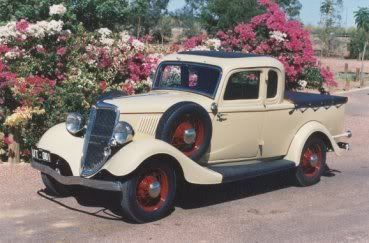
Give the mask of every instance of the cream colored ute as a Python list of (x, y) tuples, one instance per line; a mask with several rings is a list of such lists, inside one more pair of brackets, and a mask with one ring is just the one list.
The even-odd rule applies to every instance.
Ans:
[(310, 94), (285, 90), (285, 75), (283, 65), (275, 58), (231, 52), (191, 51), (166, 56), (160, 63), (155, 74), (152, 90), (148, 93), (130, 96), (107, 94), (91, 108), (89, 119), (84, 119), (79, 113), (70, 113), (65, 123), (57, 125), (46, 132), (32, 152), (32, 166), (41, 172), (42, 179), (48, 192), (61, 196), (67, 196), (72, 186), (78, 185), (96, 189), (121, 192), (122, 197), (120, 203), (123, 215), (137, 222), (144, 222), (156, 220), (168, 214), (171, 210), (178, 185), (185, 181), (195, 184), (219, 184), (286, 170), (290, 170), (298, 185), (305, 186), (317, 183), (326, 168), (326, 153), (331, 150), (338, 154), (350, 146), (343, 139), (351, 136), (351, 132), (343, 132), (344, 111), (347, 98), (325, 94)]

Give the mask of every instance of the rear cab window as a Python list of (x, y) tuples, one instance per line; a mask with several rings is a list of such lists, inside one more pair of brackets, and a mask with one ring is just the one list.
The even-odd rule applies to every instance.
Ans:
[(261, 71), (257, 70), (243, 70), (245, 71), (240, 71), (233, 73), (229, 78), (226, 87), (223, 99), (226, 100), (255, 100), (259, 99), (260, 93), (260, 89)]

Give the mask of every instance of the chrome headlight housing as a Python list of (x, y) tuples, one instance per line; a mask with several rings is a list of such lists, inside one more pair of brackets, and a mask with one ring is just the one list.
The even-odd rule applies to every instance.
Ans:
[(76, 135), (79, 133), (84, 129), (83, 118), (81, 114), (77, 113), (69, 113), (66, 120), (66, 128), (70, 134), (71, 133), (72, 135)]
[(134, 135), (134, 133), (133, 129), (130, 124), (126, 123), (128, 122), (121, 121), (117, 123), (114, 129), (113, 136), (113, 145), (123, 145), (131, 141)]

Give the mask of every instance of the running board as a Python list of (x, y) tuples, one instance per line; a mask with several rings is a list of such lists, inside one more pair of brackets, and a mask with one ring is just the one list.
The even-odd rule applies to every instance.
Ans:
[(296, 166), (294, 162), (286, 160), (274, 160), (272, 161), (260, 161), (255, 163), (249, 164), (242, 164), (232, 165), (228, 164), (216, 165), (211, 165), (207, 167), (209, 169), (221, 174), (223, 177), (222, 182), (229, 182), (241, 180), (249, 178), (257, 177), (259, 176), (273, 173), (287, 170), (295, 168)]

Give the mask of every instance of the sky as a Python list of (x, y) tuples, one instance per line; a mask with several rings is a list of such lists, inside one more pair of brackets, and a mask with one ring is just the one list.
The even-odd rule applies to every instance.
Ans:
[[(302, 9), (300, 15), (302, 22), (307, 25), (311, 24), (312, 25), (318, 25), (320, 18), (319, 5), (320, 7), (321, 0), (300, 0), (302, 5)], [(342, 27), (350, 27), (355, 26), (354, 17), (354, 12), (360, 7), (369, 7), (369, 0), (344, 0), (344, 8), (342, 14)], [(180, 8), (185, 5), (185, 0), (170, 0), (169, 5), (169, 10), (175, 10)]]

